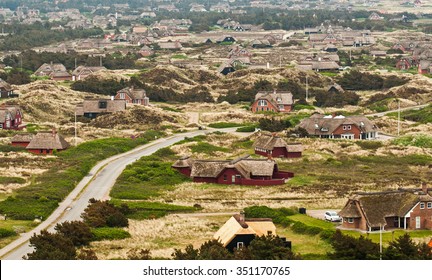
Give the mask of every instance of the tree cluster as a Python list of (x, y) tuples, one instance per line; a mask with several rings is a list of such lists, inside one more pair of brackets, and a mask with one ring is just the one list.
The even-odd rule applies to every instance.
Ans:
[(85, 223), (92, 227), (128, 227), (128, 220), (125, 215), (129, 213), (130, 209), (126, 205), (122, 205), (122, 207), (117, 207), (111, 203), (107, 201), (102, 201), (91, 199), (88, 207), (84, 211), (82, 217)]
[(315, 100), (314, 105), (320, 107), (342, 107), (346, 105), (357, 105), (360, 99), (359, 95), (352, 91), (346, 91), (342, 93), (340, 92), (330, 92), (325, 90), (321, 90), (319, 91), (315, 91)]
[[(330, 242), (334, 250), (334, 252), (328, 254), (328, 258), (335, 260), (375, 260), (380, 259), (380, 253), (379, 244), (373, 242), (369, 239), (362, 236), (358, 238), (342, 234), (341, 230), (337, 230), (331, 238)], [(416, 243), (411, 239), (410, 234), (406, 233), (390, 242), (388, 247), (384, 248), (381, 258), (387, 260), (432, 260), (432, 248), (425, 243)]]
[(0, 42), (0, 50), (4, 51), (15, 50), (24, 50), (36, 47), (79, 38), (86, 38), (103, 34), (103, 30), (99, 28), (85, 29), (67, 29), (61, 32), (55, 30), (51, 30), (51, 24), (47, 23), (46, 24), (37, 23), (30, 25), (19, 24), (11, 25), (2, 25), (3, 28), (11, 34), (7, 36)]
[(65, 222), (61, 224), (57, 224), (55, 227), (56, 232), (52, 233), (44, 230), (38, 235), (34, 234), (30, 239), (30, 246), (34, 248), (33, 252), (26, 255), (25, 259), (34, 260), (67, 260), (84, 259), (88, 260), (97, 258), (94, 252), (90, 249), (83, 249), (79, 252), (77, 252), (77, 248), (88, 245), (93, 237), (90, 227), (85, 223), (78, 221), (74, 221), (70, 222)]
[(404, 78), (400, 78), (396, 76), (383, 77), (379, 75), (365, 72), (361, 72), (357, 70), (352, 70), (342, 75), (338, 80), (338, 82), (343, 88), (351, 90), (378, 90), (391, 87), (398, 86), (405, 84), (408, 80)]
[(184, 251), (176, 248), (172, 255), (173, 259), (178, 260), (292, 260), (301, 259), (301, 256), (292, 252), (291, 249), (287, 248), (284, 243), (284, 240), (277, 236), (271, 235), (266, 235), (268, 236), (255, 237), (248, 247), (243, 247), (239, 249), (235, 249), (233, 253), (229, 251), (217, 240), (211, 240), (204, 243), (199, 249), (194, 249), (192, 245), (188, 245)]

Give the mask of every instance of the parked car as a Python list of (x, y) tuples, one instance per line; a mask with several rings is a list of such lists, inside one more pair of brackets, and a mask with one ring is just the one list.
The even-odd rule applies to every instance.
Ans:
[(325, 214), (324, 219), (328, 221), (334, 222), (338, 222), (342, 221), (342, 218), (334, 211), (326, 211)]

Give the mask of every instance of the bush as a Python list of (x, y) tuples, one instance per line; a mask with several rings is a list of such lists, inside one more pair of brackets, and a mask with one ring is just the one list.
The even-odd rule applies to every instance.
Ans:
[(243, 126), (243, 124), (237, 123), (223, 122), (220, 122), (216, 123), (212, 123), (208, 125), (209, 127), (216, 128), (227, 128)]
[(0, 238), (4, 238), (12, 236), (16, 236), (17, 234), (14, 230), (4, 229), (5, 228), (0, 228)]
[(423, 134), (419, 134), (417, 135), (409, 135), (400, 137), (392, 140), (392, 144), (396, 145), (405, 146), (413, 146), (423, 148), (432, 148), (432, 137), (428, 135)]
[(67, 221), (62, 223), (55, 226), (55, 230), (60, 234), (67, 238), (69, 238), (75, 246), (79, 246), (88, 245), (91, 240), (93, 236), (90, 227), (86, 224), (80, 221), (73, 221), (69, 222)]
[(254, 125), (250, 125), (252, 126), (246, 126), (237, 128), (236, 131), (237, 132), (254, 132), (256, 130), (256, 126)]
[(125, 215), (121, 211), (121, 209), (125, 212), (125, 208), (119, 208), (107, 201), (100, 201), (91, 199), (89, 206), (85, 209), (83, 214), (81, 215), (85, 223), (86, 223), (92, 227), (106, 227), (104, 226), (113, 227), (128, 227), (128, 221)]
[(130, 233), (124, 230), (125, 229), (118, 228), (102, 227), (100, 228), (93, 228), (91, 231), (93, 235), (92, 241), (110, 240), (116, 240), (125, 239), (131, 237)]

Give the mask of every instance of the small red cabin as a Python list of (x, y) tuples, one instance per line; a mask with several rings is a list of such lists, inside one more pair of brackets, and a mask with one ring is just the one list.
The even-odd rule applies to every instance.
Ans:
[(298, 158), (302, 156), (303, 146), (299, 143), (294, 143), (288, 144), (281, 138), (275, 135), (261, 134), (256, 140), (253, 146), (254, 146), (255, 153), (264, 156), (278, 157), (289, 158)]

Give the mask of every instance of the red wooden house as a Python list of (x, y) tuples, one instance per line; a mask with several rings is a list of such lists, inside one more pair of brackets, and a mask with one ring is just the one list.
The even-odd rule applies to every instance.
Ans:
[(9, 83), (5, 82), (4, 80), (0, 79), (0, 98), (8, 98), (13, 96), (14, 94), (12, 88)]
[(279, 137), (274, 135), (262, 134), (256, 140), (253, 146), (256, 154), (268, 157), (268, 156), (273, 157), (293, 158), (297, 158), (302, 156), (303, 149), (301, 144), (297, 143), (287, 144), (283, 139)]
[(2, 105), (0, 108), (0, 129), (20, 129), (20, 128), (22, 124), (22, 114), (21, 110), (18, 106), (14, 106), (8, 105), (9, 106)]
[(114, 98), (116, 100), (125, 100), (127, 104), (128, 103), (138, 104), (148, 106), (149, 104), (149, 99), (146, 95), (146, 91), (143, 89), (136, 89), (133, 87), (127, 87), (117, 92), (117, 93)]
[(16, 146), (27, 147), (33, 138), (34, 135), (29, 133), (25, 133), (27, 134), (17, 134), (11, 138), (11, 145), (14, 146)]
[(67, 149), (69, 147), (69, 143), (65, 141), (65, 139), (54, 130), (52, 131), (38, 132), (31, 140), (26, 149), (30, 152), (37, 154), (52, 154), (54, 150), (59, 151)]
[(187, 157), (183, 157), (171, 166), (183, 174), (192, 178), (194, 182), (202, 182), (220, 184), (255, 185), (280, 185), (284, 184), (286, 180), (294, 176), (292, 172), (279, 171), (277, 163), (273, 160), (263, 159), (250, 159), (249, 155), (235, 160), (194, 160)]
[(422, 191), (401, 189), (394, 191), (370, 193), (361, 193), (354, 196), (348, 200), (344, 207), (338, 214), (343, 218), (342, 227), (348, 229), (355, 229), (365, 231), (370, 231), (385, 230), (399, 228), (412, 230), (419, 229), (432, 229), (432, 197), (428, 188), (424, 184)]
[(255, 97), (255, 100), (251, 107), (251, 112), (261, 112), (265, 111), (278, 112), (287, 113), (292, 110), (293, 102), (293, 96), (291, 92), (276, 92), (276, 90), (272, 92), (258, 92)]

